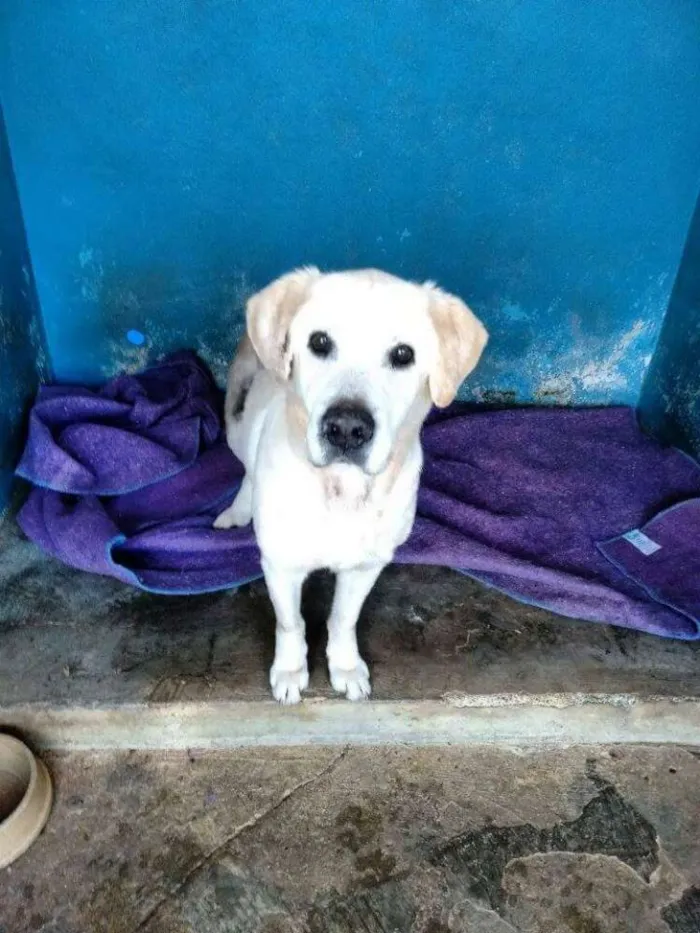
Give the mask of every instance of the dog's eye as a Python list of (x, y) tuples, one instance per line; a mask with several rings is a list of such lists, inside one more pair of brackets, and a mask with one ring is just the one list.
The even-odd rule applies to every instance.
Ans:
[(334, 343), (326, 332), (316, 331), (309, 336), (308, 346), (311, 352), (316, 356), (322, 358), (328, 357), (334, 349)]
[(415, 355), (413, 348), (406, 344), (397, 344), (389, 353), (388, 358), (390, 366), (395, 369), (401, 369), (409, 367), (414, 363)]

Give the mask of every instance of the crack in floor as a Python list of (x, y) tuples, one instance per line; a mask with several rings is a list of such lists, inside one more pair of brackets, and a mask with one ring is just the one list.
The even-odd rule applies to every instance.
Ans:
[(264, 810), (255, 814), (248, 820), (236, 827), (225, 839), (196, 862), (172, 890), (168, 891), (145, 915), (131, 933), (140, 933), (154, 920), (165, 905), (180, 894), (194, 876), (224, 852), (228, 846), (246, 832), (255, 828), (301, 791), (328, 776), (347, 756), (351, 749), (348, 745), (323, 768), (309, 777), (302, 780), (287, 790), (273, 803)]

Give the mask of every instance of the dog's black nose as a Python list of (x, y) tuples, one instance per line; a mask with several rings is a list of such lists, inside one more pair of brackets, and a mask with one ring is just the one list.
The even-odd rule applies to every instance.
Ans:
[(364, 447), (372, 440), (375, 430), (375, 423), (374, 419), (368, 410), (355, 404), (339, 404), (331, 407), (325, 412), (321, 422), (321, 433), (325, 440), (334, 448), (343, 452), (356, 451)]

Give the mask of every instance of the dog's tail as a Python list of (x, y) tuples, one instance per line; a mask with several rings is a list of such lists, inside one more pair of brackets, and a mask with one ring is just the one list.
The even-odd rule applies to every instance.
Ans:
[(226, 422), (239, 420), (243, 413), (247, 396), (255, 376), (263, 367), (247, 334), (245, 334), (240, 343), (229, 369), (225, 405)]

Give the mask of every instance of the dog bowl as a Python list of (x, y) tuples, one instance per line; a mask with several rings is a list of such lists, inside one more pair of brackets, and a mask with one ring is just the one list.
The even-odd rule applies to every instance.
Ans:
[(0, 733), (0, 870), (14, 861), (27, 850), (40, 834), (46, 823), (52, 805), (53, 793), (51, 779), (45, 766), (20, 740)]

